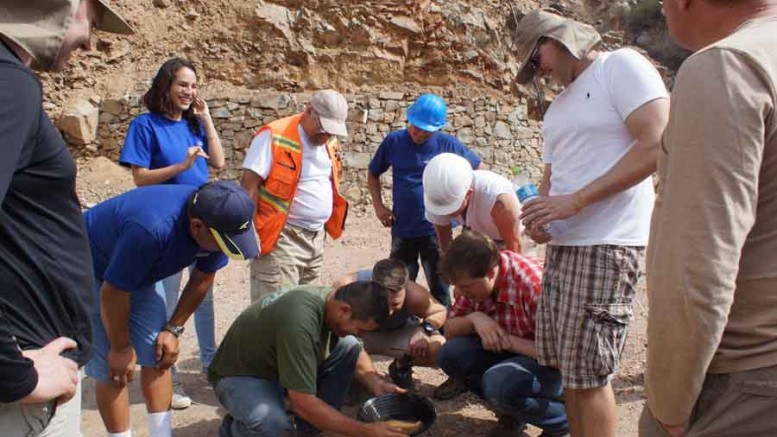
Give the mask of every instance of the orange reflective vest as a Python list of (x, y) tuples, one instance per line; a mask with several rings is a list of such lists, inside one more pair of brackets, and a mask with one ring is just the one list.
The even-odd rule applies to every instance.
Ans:
[[(261, 255), (267, 254), (273, 249), (287, 220), (289, 208), (296, 192), (301, 173), (302, 161), (302, 144), (298, 129), (302, 113), (274, 121), (260, 128), (255, 135), (270, 129), (272, 136), (272, 166), (264, 183), (259, 187), (257, 195), (257, 211), (254, 221), (260, 242)], [(325, 226), (326, 232), (336, 240), (342, 235), (348, 210), (348, 203), (338, 192), (339, 180), (342, 168), (341, 162), (336, 153), (339, 143), (333, 136), (325, 145), (332, 164), (333, 211)]]

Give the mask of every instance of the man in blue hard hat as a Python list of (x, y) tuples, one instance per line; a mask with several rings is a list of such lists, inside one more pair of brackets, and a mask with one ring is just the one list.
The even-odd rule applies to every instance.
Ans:
[[(422, 177), (425, 166), (436, 155), (448, 152), (462, 156), (470, 162), (473, 168), (477, 168), (482, 160), (454, 137), (438, 131), (446, 124), (447, 107), (442, 97), (432, 94), (424, 94), (419, 97), (407, 111), (408, 128), (387, 134), (368, 166), (368, 185), (377, 217), (385, 227), (391, 227), (392, 243), (390, 256), (407, 264), (410, 280), (415, 280), (419, 270), (418, 260), (420, 256), (429, 288), (434, 298), (449, 307), (450, 299), (447, 285), (438, 272), (440, 250), (433, 225), (425, 219), (423, 196)], [(380, 175), (392, 167), (393, 185), (393, 208), (389, 209), (382, 200)]]

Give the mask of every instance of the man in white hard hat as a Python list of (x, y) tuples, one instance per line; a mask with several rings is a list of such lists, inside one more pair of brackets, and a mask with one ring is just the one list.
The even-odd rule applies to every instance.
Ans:
[(319, 278), (323, 264), (325, 232), (333, 238), (339, 238), (343, 231), (349, 205), (338, 190), (342, 166), (338, 153), (339, 145), (338, 136), (347, 137), (346, 123), (348, 108), (347, 100), (333, 89), (315, 92), (302, 113), (280, 119), (261, 127), (254, 138), (244, 160), (241, 184), (257, 202), (255, 225), (261, 245), (261, 255), (251, 263), (250, 293), (252, 302), (285, 287), (313, 283)]
[[(526, 14), (516, 29), (518, 50), (524, 59), (517, 80), (524, 83), (546, 77), (564, 88), (544, 114), (543, 125), (545, 171), (539, 187), (540, 198), (524, 203), (522, 217), (528, 235), (539, 243), (548, 243), (543, 283), (543, 296), (539, 305), (537, 323), (537, 345), (540, 364), (561, 369), (572, 436), (616, 437), (616, 406), (610, 382), (616, 371), (632, 313), (632, 306), (647, 238), (654, 197), (650, 175), (655, 171), (661, 136), (668, 116), (668, 94), (657, 70), (644, 56), (629, 48), (603, 53), (597, 49), (601, 40), (594, 27), (539, 10)], [(556, 235), (550, 235), (544, 230), (552, 221), (560, 221)]]
[(452, 221), (456, 220), (467, 228), (483, 233), (496, 242), (499, 246), (516, 253), (522, 253), (520, 215), (521, 207), (511, 182), (502, 176), (486, 170), (473, 170), (465, 159), (455, 154), (443, 153), (430, 160), (423, 173), (424, 199), (427, 220), (433, 224), (444, 253), (452, 239)]
[(0, 4), (0, 157), (0, 293), (0, 436), (80, 436), (81, 388), (79, 370), (91, 356), (92, 336), (89, 312), (94, 285), (89, 244), (79, 202), (75, 192), (75, 165), (60, 134), (42, 108), (42, 90), (39, 80), (30, 68), (46, 71), (61, 69), (75, 49), (90, 48), (93, 27), (104, 31), (128, 34), (134, 30), (108, 6), (107, 0), (3, 0)]

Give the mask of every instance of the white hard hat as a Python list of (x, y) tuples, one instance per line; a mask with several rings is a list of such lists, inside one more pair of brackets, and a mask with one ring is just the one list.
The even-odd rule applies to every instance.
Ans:
[(426, 210), (432, 214), (440, 216), (448, 215), (458, 210), (461, 206), (472, 183), (474, 175), (471, 164), (464, 157), (451, 153), (443, 153), (436, 156), (428, 162), (423, 173), (424, 205)]

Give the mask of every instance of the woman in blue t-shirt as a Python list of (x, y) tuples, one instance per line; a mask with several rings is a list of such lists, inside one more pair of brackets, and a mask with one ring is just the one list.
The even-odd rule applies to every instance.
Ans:
[[(138, 186), (158, 184), (180, 184), (200, 186), (209, 181), (209, 166), (218, 169), (224, 167), (224, 155), (222, 145), (212, 120), (207, 103), (198, 96), (197, 74), (193, 63), (180, 58), (174, 58), (165, 62), (158, 71), (149, 90), (144, 96), (143, 101), (149, 112), (137, 116), (130, 124), (120, 158), (120, 164), (131, 167), (134, 181)], [(213, 292), (212, 287), (195, 313), (195, 326), (199, 343), (202, 366), (205, 374), (216, 351), (214, 320)], [(157, 283), (157, 287), (163, 287), (166, 296), (169, 318), (177, 305), (182, 275), (180, 273)], [(186, 395), (173, 367), (174, 392), (173, 399), (173, 408), (181, 409), (190, 406), (192, 400)]]

